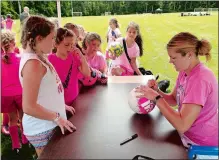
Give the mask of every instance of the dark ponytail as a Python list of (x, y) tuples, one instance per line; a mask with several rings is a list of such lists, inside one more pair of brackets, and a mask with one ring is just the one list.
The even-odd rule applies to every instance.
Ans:
[(137, 31), (137, 35), (135, 39), (135, 42), (138, 44), (140, 53), (140, 58), (143, 54), (143, 42), (142, 37), (140, 32), (140, 28), (138, 24), (132, 21), (132, 22), (129, 23), (126, 31), (128, 31), (129, 28), (133, 28)]
[(141, 34), (138, 34), (135, 39), (135, 41), (139, 47), (140, 54), (140, 58), (143, 54), (143, 47), (142, 38)]

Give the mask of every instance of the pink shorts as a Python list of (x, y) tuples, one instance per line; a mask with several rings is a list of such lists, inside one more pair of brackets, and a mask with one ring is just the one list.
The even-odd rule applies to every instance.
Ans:
[(18, 95), (16, 96), (2, 96), (1, 99), (1, 113), (10, 113), (15, 111), (23, 109), (22, 108), (22, 95)]
[(135, 74), (129, 71), (128, 70), (127, 68), (121, 65), (120, 64), (120, 68), (121, 68), (125, 71), (120, 75), (123, 76), (131, 76)]

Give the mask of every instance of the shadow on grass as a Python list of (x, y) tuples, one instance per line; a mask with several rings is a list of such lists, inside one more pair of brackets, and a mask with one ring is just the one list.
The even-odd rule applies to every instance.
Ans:
[(22, 147), (19, 152), (18, 154), (14, 151), (12, 149), (11, 139), (10, 136), (6, 136), (3, 134), (1, 134), (1, 160), (33, 160), (37, 159), (34, 147), (33, 146), (28, 144), (22, 145)]

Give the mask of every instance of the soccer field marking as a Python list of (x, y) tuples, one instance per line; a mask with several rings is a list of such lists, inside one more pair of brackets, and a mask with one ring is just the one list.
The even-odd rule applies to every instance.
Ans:
[[(152, 26), (147, 26), (145, 30), (148, 34), (149, 35), (151, 35), (149, 36), (153, 38), (151, 39), (156, 38), (161, 36), (163, 35), (159, 35), (156, 29), (160, 30), (160, 28), (164, 29), (165, 27), (168, 31), (169, 27), (166, 27), (168, 26), (161, 24), (159, 24), (155, 27), (157, 28), (153, 28)], [(177, 31), (174, 31), (174, 33), (177, 33)], [(168, 34), (170, 32), (164, 32)], [(171, 32), (173, 32), (172, 29)], [(152, 28), (154, 29), (151, 29)]]
[[(207, 39), (209, 39), (211, 41), (216, 39), (216, 36), (212, 34), (201, 33), (199, 36), (207, 37)], [(180, 25), (174, 25), (176, 24), (169, 22), (171, 21), (166, 21), (166, 24), (170, 25), (182, 31), (186, 30), (183, 28), (181, 27), (178, 26)], [(192, 31), (192, 29), (187, 27), (186, 29), (187, 30), (191, 31), (190, 30)], [(199, 29), (202, 29), (201, 24)]]
[[(217, 41), (217, 36), (213, 34), (201, 32), (199, 35), (199, 37), (203, 37), (207, 39), (211, 42), (215, 40)], [(184, 29), (183, 28), (178, 26), (179, 25), (174, 25), (174, 23), (169, 22), (171, 21), (166, 21), (167, 24), (172, 26), (176, 28), (182, 30), (180, 31), (184, 31)], [(207, 29), (207, 27), (205, 27), (210, 25), (206, 24), (205, 23), (204, 27), (201, 25), (200, 24), (198, 29)], [(187, 27), (186, 30), (191, 31), (193, 31), (193, 29)], [(175, 31), (171, 31), (170, 33), (175, 33)]]
[[(164, 20), (162, 21), (164, 22), (153, 24), (157, 26), (155, 27), (148, 24), (145, 25), (147, 26), (145, 30), (150, 36), (154, 38), (155, 36), (156, 38), (164, 35), (160, 35), (156, 33), (160, 33), (161, 30), (162, 32), (162, 30), (171, 37), (176, 34), (177, 34), (179, 29), (181, 29), (179, 30), (183, 29), (176, 26), (174, 27), (178, 29), (174, 29), (172, 26), (171, 29), (168, 25), (168, 24), (166, 25), (167, 22)], [(160, 42), (167, 43), (167, 41), (166, 40), (162, 38), (163, 41)], [(170, 24), (169, 25), (173, 26), (174, 25)], [(165, 31), (164, 30), (166, 30), (166, 33)]]
[[(159, 37), (161, 36), (159, 34), (150, 28), (152, 27), (147, 27), (147, 29), (145, 29), (145, 30), (149, 36), (147, 38), (152, 46), (153, 46), (152, 48), (155, 53), (155, 55), (159, 57), (160, 56), (161, 56), (165, 55), (166, 49), (166, 45), (167, 41), (162, 39), (162, 41)], [(167, 34), (171, 36), (177, 33), (176, 30), (173, 34), (172, 32), (173, 32), (172, 30), (171, 33), (169, 33)], [(163, 25), (161, 24), (159, 24), (159, 28), (163, 28)], [(168, 29), (165, 25), (164, 26)]]
[[(168, 20), (167, 19), (166, 24), (175, 28), (180, 31), (184, 31), (186, 29), (182, 27), (179, 26), (181, 25), (177, 25), (173, 23), (172, 23)], [(186, 28), (188, 30), (192, 30), (190, 28)], [(162, 22), (164, 22), (163, 20)]]

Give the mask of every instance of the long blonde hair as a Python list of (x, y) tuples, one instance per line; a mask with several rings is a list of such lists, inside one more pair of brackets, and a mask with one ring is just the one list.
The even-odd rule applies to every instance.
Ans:
[(204, 56), (206, 57), (206, 61), (208, 61), (211, 59), (211, 55), (210, 51), (212, 47), (211, 46), (210, 42), (205, 39), (203, 39), (199, 40), (196, 36), (188, 32), (181, 32), (172, 37), (171, 39), (168, 43), (167, 45), (167, 49), (172, 48), (177, 48), (177, 52), (181, 53), (182, 56), (184, 56), (189, 52), (187, 51), (192, 51), (194, 52), (196, 56)]

